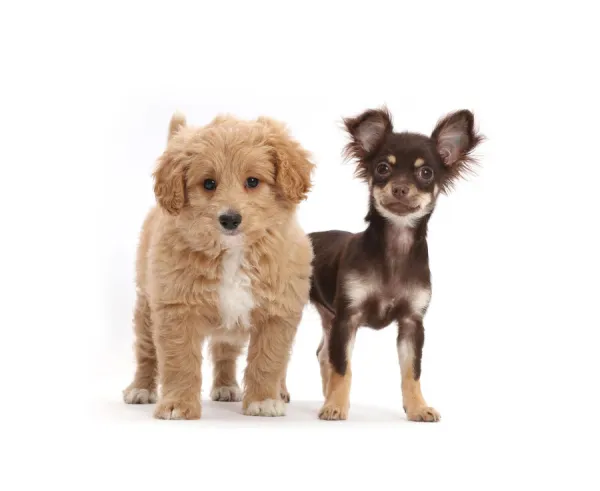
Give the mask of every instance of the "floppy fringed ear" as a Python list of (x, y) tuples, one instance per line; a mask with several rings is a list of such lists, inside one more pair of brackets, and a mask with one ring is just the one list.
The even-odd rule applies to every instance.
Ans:
[[(185, 180), (184, 176), (185, 166), (180, 152), (173, 148), (167, 148), (158, 160), (156, 169), (153, 174), (155, 181), (154, 190), (157, 201), (161, 207), (171, 215), (175, 215), (179, 213), (185, 204)], [(180, 129), (186, 125), (185, 117), (180, 113), (175, 113), (172, 117), (169, 126), (168, 141), (170, 141)]]
[(344, 118), (343, 123), (350, 136), (350, 142), (345, 146), (344, 154), (347, 159), (357, 159), (357, 164), (356, 173), (358, 177), (367, 178), (367, 169), (364, 159), (377, 150), (383, 143), (387, 134), (393, 132), (393, 126), (391, 116), (387, 108), (384, 107), (379, 109), (374, 109), (368, 110), (353, 118)]
[(472, 171), (472, 167), (477, 164), (476, 160), (473, 158), (472, 153), (476, 146), (483, 141), (484, 137), (476, 132), (474, 122), (474, 117), (473, 113), (467, 110), (460, 110), (446, 116), (439, 121), (434, 130), (431, 137), (435, 143), (439, 154), (447, 171), (446, 188), (450, 187), (455, 181)]
[(185, 191), (184, 168), (183, 163), (175, 152), (171, 150), (166, 150), (158, 160), (157, 168), (153, 174), (155, 181), (154, 190), (157, 201), (160, 206), (171, 215), (177, 215), (183, 207), (185, 202)]
[(314, 165), (310, 160), (310, 155), (297, 141), (292, 138), (284, 125), (277, 121), (262, 116), (257, 121), (266, 126), (267, 144), (271, 147), (276, 169), (275, 182), (285, 199), (295, 204), (299, 203), (305, 199), (312, 185), (311, 179)]
[(173, 113), (169, 126), (168, 141), (182, 128), (186, 126), (186, 119), (184, 115), (179, 112)]

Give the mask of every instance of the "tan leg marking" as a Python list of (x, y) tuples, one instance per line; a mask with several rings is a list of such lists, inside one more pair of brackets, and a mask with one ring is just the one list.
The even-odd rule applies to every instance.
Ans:
[(329, 378), (327, 386), (327, 391), (326, 400), (319, 413), (319, 418), (326, 420), (347, 420), (350, 404), (349, 400), (352, 374), (351, 367), (351, 360), (355, 339), (356, 333), (353, 333), (348, 341), (346, 349), (347, 366), (345, 375), (338, 374), (335, 369), (329, 363)]
[(327, 395), (326, 400), (319, 413), (319, 418), (325, 420), (346, 420), (348, 416), (349, 406), (349, 398), (351, 383), (351, 369), (349, 362), (345, 375), (337, 374), (334, 369), (330, 367), (330, 375), (329, 382), (327, 386)]
[(401, 368), (403, 405), (408, 419), (412, 421), (423, 421), (430, 422), (439, 421), (441, 416), (434, 408), (428, 407), (423, 397), (419, 380), (415, 380), (414, 375), (414, 363), (415, 355), (413, 346), (410, 340), (403, 339), (399, 344), (398, 349), (398, 354)]
[(331, 327), (331, 323), (334, 315), (324, 307), (320, 305), (315, 305), (316, 308), (320, 316), (322, 323), (323, 335), (317, 351), (317, 357), (319, 362), (322, 384), (322, 393), (325, 398), (327, 395), (327, 387), (330, 375), (330, 367), (328, 355), (328, 338)]
[(327, 339), (325, 335), (319, 348), (318, 357), (322, 382), (322, 388), (323, 396), (326, 397), (327, 395), (327, 387), (329, 382), (331, 371), (328, 355), (328, 350)]

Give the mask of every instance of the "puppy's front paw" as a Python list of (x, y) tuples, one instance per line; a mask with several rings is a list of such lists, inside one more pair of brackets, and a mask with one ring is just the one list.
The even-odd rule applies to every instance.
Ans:
[(125, 403), (130, 404), (152, 404), (156, 403), (157, 399), (157, 394), (155, 390), (151, 390), (133, 387), (129, 387), (123, 391), (123, 398)]
[(241, 389), (237, 386), (223, 386), (219, 387), (214, 387), (211, 391), (211, 400), (215, 401), (238, 402), (242, 400), (242, 393)]
[(283, 402), (288, 403), (290, 402), (290, 394), (287, 390), (282, 388), (280, 392), (280, 396)]
[(348, 417), (348, 407), (344, 407), (331, 403), (325, 403), (319, 412), (319, 418), (323, 420), (346, 420)]
[(245, 415), (254, 416), (264, 416), (266, 417), (285, 416), (285, 403), (281, 400), (267, 399), (262, 401), (251, 402), (245, 407), (244, 412)]
[(154, 417), (158, 419), (171, 420), (189, 420), (200, 419), (201, 415), (201, 406), (199, 401), (183, 401), (161, 400), (158, 404), (154, 412)]
[(436, 422), (441, 419), (441, 415), (432, 407), (423, 406), (406, 411), (407, 417), (410, 421), (427, 422)]

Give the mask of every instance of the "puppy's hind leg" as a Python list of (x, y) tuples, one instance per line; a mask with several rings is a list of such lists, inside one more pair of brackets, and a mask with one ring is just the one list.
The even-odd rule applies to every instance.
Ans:
[(236, 380), (236, 365), (237, 359), (242, 352), (245, 341), (235, 341), (231, 343), (212, 340), (210, 344), (210, 349), (214, 367), (213, 380), (213, 385), (210, 393), (212, 401), (221, 401), (236, 402), (242, 400), (242, 392)]
[(157, 370), (156, 351), (152, 336), (152, 327), (150, 315), (150, 307), (144, 295), (138, 294), (134, 311), (135, 349), (136, 360), (137, 366), (133, 382), (123, 391), (123, 398), (126, 403), (131, 404), (140, 404), (155, 403), (157, 399)]

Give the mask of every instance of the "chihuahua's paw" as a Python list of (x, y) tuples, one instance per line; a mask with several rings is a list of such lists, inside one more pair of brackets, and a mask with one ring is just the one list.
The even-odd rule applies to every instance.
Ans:
[(285, 416), (285, 403), (279, 399), (268, 399), (261, 401), (249, 402), (244, 409), (244, 414), (251, 416), (264, 416), (266, 417)]
[(157, 394), (155, 390), (146, 389), (133, 387), (129, 387), (123, 391), (123, 399), (125, 403), (130, 404), (152, 404), (156, 403), (157, 399)]
[(210, 397), (214, 401), (237, 402), (242, 401), (242, 392), (240, 388), (236, 385), (234, 386), (228, 386), (214, 387), (211, 391)]
[(406, 410), (407, 417), (410, 421), (427, 422), (435, 422), (440, 421), (441, 417), (440, 413), (431, 407), (423, 406), (409, 410)]
[(201, 406), (199, 400), (171, 401), (165, 400), (161, 400), (158, 404), (154, 412), (154, 417), (158, 419), (169, 420), (189, 420), (200, 419), (201, 415)]
[(322, 420), (346, 420), (348, 417), (348, 412), (349, 408), (330, 403), (325, 403), (322, 407), (319, 412), (319, 418)]

